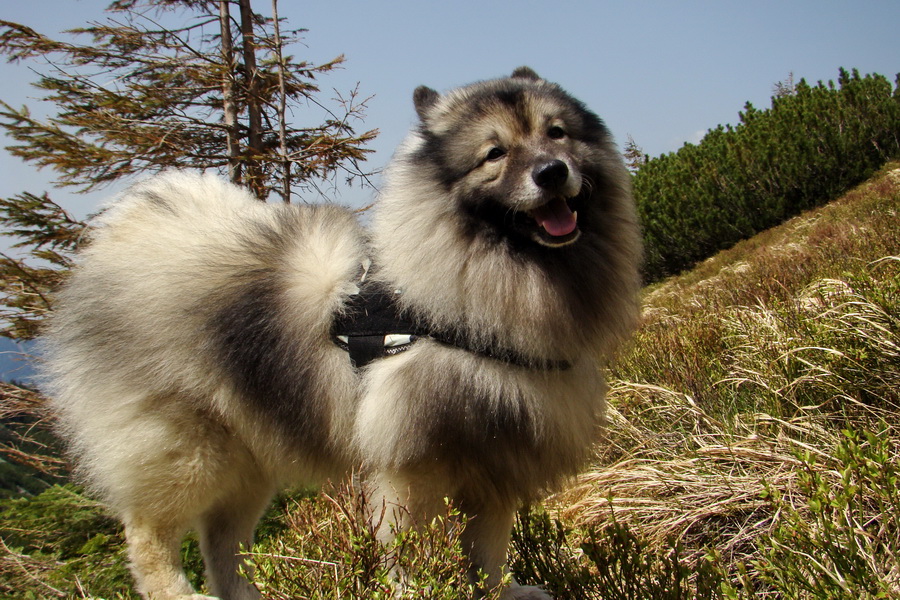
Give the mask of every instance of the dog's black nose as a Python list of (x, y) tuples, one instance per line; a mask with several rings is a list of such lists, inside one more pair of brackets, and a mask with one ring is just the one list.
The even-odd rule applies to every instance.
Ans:
[(560, 160), (553, 160), (537, 165), (532, 172), (532, 177), (534, 181), (539, 187), (552, 190), (559, 187), (566, 181), (569, 172), (568, 168), (564, 162)]

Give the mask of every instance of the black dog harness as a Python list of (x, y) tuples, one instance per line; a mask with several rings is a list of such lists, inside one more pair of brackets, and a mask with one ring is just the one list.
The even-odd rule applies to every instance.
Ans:
[(346, 310), (335, 318), (331, 331), (335, 344), (349, 353), (350, 360), (354, 367), (361, 368), (378, 358), (396, 355), (410, 348), (418, 339), (427, 338), (483, 356), (521, 367), (539, 370), (567, 370), (572, 366), (568, 361), (530, 358), (512, 350), (490, 346), (484, 347), (474, 345), (459, 331), (440, 332), (426, 326), (401, 309), (397, 300), (401, 291), (385, 289), (382, 284), (366, 279), (369, 267), (368, 262), (363, 265), (357, 293), (350, 296)]
[(336, 344), (349, 353), (351, 362), (356, 368), (361, 368), (377, 358), (394, 355), (409, 349), (420, 336), (414, 321), (402, 314), (395, 300), (397, 292), (384, 290), (382, 286), (370, 284), (362, 284), (358, 293), (351, 296), (345, 313), (337, 317), (332, 328), (332, 335)]

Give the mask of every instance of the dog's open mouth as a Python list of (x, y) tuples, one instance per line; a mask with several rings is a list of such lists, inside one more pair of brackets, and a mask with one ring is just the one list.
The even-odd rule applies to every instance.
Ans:
[(577, 212), (572, 210), (565, 198), (558, 197), (537, 208), (531, 210), (527, 213), (538, 225), (533, 234), (535, 241), (548, 246), (562, 246), (574, 242), (580, 235), (577, 220)]

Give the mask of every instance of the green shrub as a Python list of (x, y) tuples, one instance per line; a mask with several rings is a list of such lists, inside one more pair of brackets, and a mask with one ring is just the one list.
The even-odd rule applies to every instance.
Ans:
[(0, 567), (0, 597), (34, 599), (58, 597), (62, 594), (75, 598), (85, 590), (94, 595), (112, 598), (137, 598), (129, 592), (132, 585), (131, 577), (126, 568), (124, 543), (117, 523), (104, 513), (96, 503), (87, 499), (73, 486), (53, 486), (36, 497), (11, 498), (0, 501), (0, 536), (6, 548)]
[[(128, 600), (137, 600), (138, 596), (133, 589), (133, 581), (127, 566), (127, 553), (121, 526), (96, 502), (86, 497), (73, 485), (57, 485), (34, 497), (7, 498), (0, 501), (0, 540), (5, 547), (0, 555), (0, 598), (32, 599), (93, 597)], [(182, 544), (182, 555), (188, 577), (195, 586), (203, 586), (203, 568), (196, 537), (190, 537)]]
[(779, 519), (773, 532), (759, 539), (760, 557), (752, 564), (757, 573), (753, 581), (745, 572), (741, 588), (729, 587), (730, 598), (750, 597), (762, 590), (776, 597), (794, 600), (864, 600), (897, 597), (900, 586), (900, 464), (895, 445), (896, 440), (886, 427), (879, 433), (846, 431), (833, 454), (838, 464), (822, 466), (811, 452), (799, 456), (804, 466), (798, 477), (797, 497), (789, 498), (774, 489), (767, 497)]
[(606, 525), (590, 527), (577, 534), (541, 511), (520, 513), (513, 539), (512, 568), (519, 582), (542, 584), (557, 598), (572, 600), (685, 600), (697, 598), (712, 600), (721, 597), (722, 570), (713, 562), (704, 557), (690, 559), (678, 539), (671, 538), (660, 544), (645, 540), (626, 525), (614, 521)]
[[(403, 532), (389, 545), (382, 544), (375, 535), (375, 527), (360, 512), (361, 496), (346, 488), (333, 495), (310, 496), (291, 502), (287, 509), (286, 528), (279, 534), (256, 545), (249, 557), (249, 570), (265, 598), (273, 600), (356, 598), (379, 600), (456, 600), (475, 596), (475, 587), (469, 580), (467, 561), (461, 547), (460, 534), (465, 525), (464, 517), (449, 505), (445, 513), (431, 522), (419, 524), (414, 530)], [(500, 590), (490, 590), (483, 596), (484, 600), (497, 600)]]
[(698, 145), (687, 144), (678, 151), (655, 158), (643, 165), (634, 177), (634, 187), (644, 231), (646, 251), (645, 279), (652, 282), (683, 270), (725, 248), (777, 224), (806, 209), (826, 203), (868, 177), (889, 159), (900, 156), (900, 82), (895, 89), (882, 75), (865, 75), (841, 69), (837, 87), (832, 82), (811, 86), (801, 80), (791, 93), (772, 99), (772, 108), (760, 111), (748, 103), (740, 116), (740, 123), (710, 130)]

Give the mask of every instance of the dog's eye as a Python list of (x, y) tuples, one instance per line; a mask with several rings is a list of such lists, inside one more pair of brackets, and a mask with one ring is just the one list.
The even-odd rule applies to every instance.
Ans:
[(491, 161), (495, 161), (504, 156), (507, 153), (502, 148), (496, 147), (492, 147), (489, 151), (486, 156), (486, 160)]
[(548, 129), (547, 133), (548, 137), (555, 140), (557, 139), (561, 139), (566, 136), (566, 131), (561, 127), (557, 126), (553, 126)]

